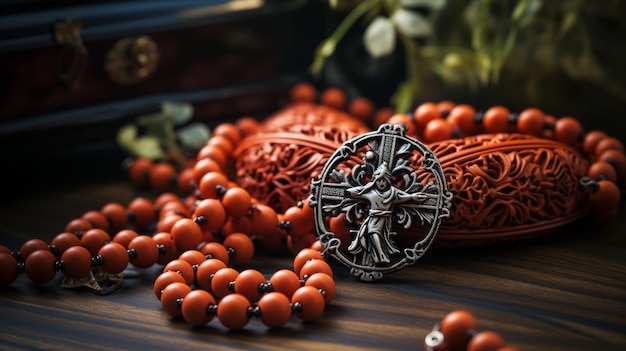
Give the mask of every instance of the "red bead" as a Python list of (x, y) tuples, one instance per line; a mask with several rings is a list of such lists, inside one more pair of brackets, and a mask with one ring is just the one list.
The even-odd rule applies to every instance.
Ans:
[(202, 232), (199, 226), (192, 220), (188, 218), (183, 218), (176, 222), (172, 227), (171, 233), (175, 247), (181, 251), (192, 249), (196, 249), (200, 243), (202, 238)]
[(88, 249), (92, 256), (97, 256), (98, 252), (107, 242), (111, 241), (110, 235), (101, 229), (94, 228), (96, 229), (91, 229), (84, 233), (81, 238), (81, 245)]
[(495, 106), (488, 109), (485, 113), (483, 117), (483, 126), (485, 130), (489, 133), (503, 133), (509, 131), (509, 125), (508, 118), (510, 111), (506, 108), (502, 106)]
[(184, 195), (192, 194), (195, 188), (194, 185), (195, 184), (193, 173), (193, 169), (189, 168), (184, 168), (179, 174), (176, 181), (176, 185), (181, 193)]
[(272, 285), (274, 289), (274, 291), (279, 292), (290, 298), (297, 289), (300, 288), (300, 278), (292, 271), (287, 269), (283, 269), (274, 273), (271, 277), (269, 281)]
[(418, 106), (414, 112), (414, 117), (416, 122), (416, 126), (418, 133), (424, 130), (430, 121), (442, 118), (441, 112), (436, 103), (429, 102), (425, 102)]
[(304, 264), (301, 269), (299, 275), (301, 279), (305, 279), (311, 276), (316, 273), (325, 273), (331, 277), (333, 277), (333, 272), (329, 265), (325, 261), (317, 259), (313, 259), (315, 260), (310, 260), (305, 263)]
[(605, 151), (610, 150), (616, 150), (620, 152), (624, 153), (624, 147), (622, 143), (618, 139), (611, 137), (606, 137), (608, 138), (603, 139), (598, 142), (596, 146), (595, 151), (596, 156), (598, 156), (602, 155)]
[(228, 186), (228, 180), (224, 174), (220, 172), (207, 172), (201, 179), (199, 185), (200, 195), (205, 199), (219, 199), (216, 189), (219, 185), (225, 188)]
[(254, 245), (250, 238), (246, 235), (242, 233), (234, 233), (227, 236), (224, 240), (223, 245), (227, 248), (234, 248), (234, 256), (230, 257), (230, 262), (234, 265), (242, 265), (246, 263), (253, 257), (254, 253)]
[(234, 150), (235, 146), (230, 140), (227, 136), (221, 135), (214, 135), (207, 141), (207, 145), (220, 148), (227, 156), (230, 156)]
[(258, 302), (258, 306), (261, 312), (261, 321), (267, 326), (271, 328), (276, 328), (281, 327), (290, 320), (292, 314), (291, 301), (284, 295), (277, 292), (270, 292), (262, 297)]
[(237, 277), (235, 281), (235, 292), (244, 296), (251, 302), (256, 302), (260, 299), (264, 292), (258, 290), (261, 285), (266, 283), (266, 279), (258, 270), (248, 269), (241, 272)]
[(32, 239), (27, 241), (21, 246), (20, 250), (20, 254), (23, 260), (24, 260), (33, 252), (39, 250), (49, 250), (48, 245), (47, 243), (42, 240), (38, 239)]
[(544, 115), (542, 111), (538, 109), (534, 108), (529, 108), (524, 110), (519, 114), (517, 122), (517, 126), (518, 132), (538, 137), (541, 137), (543, 131), (544, 125)]
[(206, 291), (202, 290), (194, 290), (184, 296), (181, 307), (181, 313), (183, 318), (190, 324), (194, 326), (201, 326), (210, 322), (214, 316), (207, 313), (207, 308), (212, 305), (216, 304), (214, 297)]
[(227, 138), (233, 145), (237, 145), (241, 139), (241, 134), (238, 127), (234, 124), (230, 123), (222, 123), (214, 128), (213, 133), (214, 136), (223, 136)]
[(492, 331), (482, 331), (473, 336), (468, 343), (467, 347), (467, 351), (495, 351), (505, 346), (504, 340), (496, 333)]
[(163, 267), (163, 272), (172, 271), (179, 273), (184, 279), (187, 285), (192, 285), (195, 279), (195, 275), (194, 271), (192, 267), (188, 262), (183, 260), (177, 259), (178, 260), (173, 260), (166, 264), (164, 268)]
[(218, 164), (221, 169), (224, 169), (228, 160), (228, 155), (220, 148), (215, 146), (207, 145), (199, 149), (197, 156), (197, 161), (205, 158), (210, 158)]
[(38, 250), (31, 253), (25, 261), (25, 271), (27, 276), (35, 283), (44, 283), (50, 281), (56, 275), (55, 266), (56, 258), (49, 250)]
[(85, 212), (81, 218), (88, 221), (92, 226), (93, 228), (97, 228), (102, 229), (105, 231), (109, 231), (109, 223), (107, 217), (101, 212), (92, 210), (92, 211)]
[(217, 172), (221, 173), (222, 171), (221, 167), (216, 161), (211, 158), (204, 158), (197, 161), (193, 167), (192, 171), (193, 175), (193, 179), (196, 184), (200, 184), (202, 177), (206, 174), (210, 172)]
[(315, 101), (317, 93), (316, 89), (311, 83), (302, 82), (297, 84), (292, 87), (289, 94), (291, 101), (296, 102), (311, 102)]
[(330, 303), (334, 298), (336, 294), (336, 286), (335, 282), (332, 277), (325, 273), (315, 273), (306, 279), (305, 286), (312, 286), (325, 292), (324, 299), (326, 304)]
[(467, 344), (470, 331), (474, 331), (478, 329), (478, 325), (476, 319), (468, 312), (460, 310), (448, 313), (443, 319), (440, 326), (440, 330), (443, 335), (449, 351), (464, 351)]
[(133, 265), (139, 268), (146, 268), (150, 267), (156, 263), (159, 257), (159, 252), (156, 241), (152, 238), (148, 236), (142, 235), (134, 238), (128, 245), (128, 249), (134, 251), (134, 255), (132, 257), (130, 261)]
[(68, 276), (72, 278), (78, 279), (86, 276), (91, 272), (91, 255), (88, 250), (81, 246), (74, 246), (69, 248), (62, 254), (61, 259), (64, 264), (64, 268), (63, 272)]
[(141, 187), (146, 187), (149, 183), (149, 175), (152, 168), (154, 164), (151, 160), (144, 158), (136, 158), (133, 163), (129, 169), (129, 176), (135, 185)]
[(0, 252), (0, 287), (9, 285), (17, 279), (17, 260), (9, 253), (4, 252)]
[(583, 141), (583, 150), (587, 156), (594, 156), (596, 147), (599, 142), (607, 137), (606, 133), (601, 131), (595, 130), (587, 133)]
[(116, 232), (126, 227), (128, 223), (128, 216), (126, 210), (124, 206), (118, 203), (109, 203), (102, 207), (101, 212), (104, 216), (108, 219), (110, 227), (109, 228), (112, 232)]
[(221, 299), (228, 295), (233, 293), (229, 287), (230, 283), (235, 281), (239, 273), (235, 270), (229, 267), (218, 270), (214, 275), (211, 281), (211, 289), (212, 291), (218, 299)]
[(429, 122), (426, 126), (423, 132), (424, 138), (427, 143), (432, 143), (440, 141), (447, 140), (452, 138), (453, 130), (453, 126), (443, 119), (434, 119)]
[(252, 200), (250, 195), (247, 190), (240, 187), (232, 187), (227, 190), (222, 197), (221, 201), (227, 215), (231, 217), (241, 217), (247, 214), (252, 204)]
[(226, 268), (226, 264), (222, 261), (218, 259), (208, 259), (201, 263), (198, 267), (196, 273), (196, 284), (203, 289), (208, 291), (212, 291), (211, 285), (212, 277), (216, 272), (224, 268)]
[(351, 240), (350, 233), (351, 229), (346, 220), (346, 216), (344, 212), (343, 212), (338, 215), (330, 218), (329, 225), (330, 230), (334, 235), (337, 238), (343, 243), (347, 243)]
[(305, 263), (311, 260), (323, 260), (322, 255), (318, 251), (311, 249), (304, 249), (297, 253), (294, 259), (293, 264), (294, 272), (299, 276), (301, 270)]
[(304, 286), (295, 291), (291, 299), (292, 304), (300, 303), (301, 311), (296, 312), (296, 316), (303, 321), (309, 321), (314, 320), (320, 317), (324, 309), (325, 305), (324, 298), (317, 288), (310, 286)]
[[(175, 258), (178, 253), (178, 251), (173, 242), (172, 236), (168, 233), (156, 233), (153, 237), (157, 245), (162, 247), (159, 252), (159, 256), (156, 263), (164, 265), (169, 262)], [(164, 252), (160, 251), (163, 250)]]
[(624, 179), (626, 176), (626, 157), (623, 152), (615, 149), (610, 149), (605, 151), (599, 156), (598, 160), (606, 162), (612, 165), (615, 169), (617, 173), (617, 177), (618, 181)]
[(174, 283), (167, 285), (163, 290), (160, 298), (162, 307), (164, 311), (173, 317), (182, 317), (182, 312), (179, 304), (180, 299), (185, 299), (183, 298), (193, 290), (186, 283), (174, 282)]
[(81, 245), (80, 239), (75, 235), (71, 233), (61, 233), (54, 237), (50, 244), (56, 248), (57, 252), (57, 256), (59, 257), (69, 248), (75, 246)]
[(116, 274), (120, 273), (128, 266), (129, 260), (128, 254), (126, 249), (122, 245), (112, 242), (105, 245), (99, 250), (98, 255), (103, 258), (103, 262), (100, 267), (106, 272), (110, 274)]
[(579, 143), (579, 139), (583, 131), (582, 127), (579, 122), (575, 119), (571, 117), (563, 117), (556, 121), (554, 130), (555, 134), (555, 139), (558, 141), (571, 146), (574, 147)]
[(93, 226), (87, 221), (83, 219), (74, 219), (67, 224), (65, 228), (65, 231), (71, 233), (82, 233), (88, 231), (88, 230), (93, 228)]
[(321, 97), (321, 102), (325, 105), (338, 109), (342, 109), (346, 104), (347, 98), (345, 93), (341, 89), (337, 88), (330, 87), (323, 91)]
[(274, 209), (266, 205), (260, 204), (256, 204), (252, 210), (250, 218), (252, 226), (252, 235), (264, 236), (273, 233), (276, 229), (278, 224), (278, 220), (277, 215)]
[(385, 122), (393, 125), (402, 125), (406, 126), (407, 130), (406, 129), (406, 134), (412, 136), (417, 136), (418, 131), (416, 125), (412, 119), (406, 114), (394, 114)]
[(589, 168), (587, 174), (590, 178), (598, 180), (599, 179), (604, 179), (609, 180), (613, 182), (617, 182), (617, 173), (615, 169), (612, 165), (607, 162), (603, 161), (597, 161), (592, 164)]
[(247, 116), (249, 117), (244, 117), (240, 118), (236, 121), (236, 125), (240, 132), (242, 136), (242, 137), (247, 136), (254, 134), (256, 134), (260, 127), (260, 124), (255, 118)]
[(304, 211), (300, 208), (296, 206), (292, 206), (285, 211), (283, 216), (283, 220), (290, 222), (290, 229), (288, 229), (289, 234), (296, 237), (301, 237), (308, 233), (314, 229), (314, 223), (309, 216), (309, 214)]
[(175, 193), (171, 192), (162, 192), (154, 201), (154, 205), (158, 207), (158, 208), (162, 208), (165, 204), (170, 203), (180, 203), (180, 198)]
[(117, 233), (113, 238), (113, 242), (115, 242), (127, 248), (132, 240), (138, 236), (138, 234), (135, 230), (125, 229), (127, 230), (122, 230)]
[(248, 310), (250, 303), (244, 296), (237, 294), (231, 294), (224, 297), (219, 303), (217, 309), (217, 317), (223, 326), (231, 330), (240, 330), (249, 322)]
[(368, 122), (373, 113), (374, 109), (374, 104), (370, 100), (366, 98), (360, 97), (361, 98), (356, 98), (351, 101), (348, 108), (348, 112), (360, 120), (364, 122)]
[(592, 212), (598, 220), (605, 221), (614, 215), (621, 199), (620, 190), (616, 184), (607, 180), (602, 180), (597, 182), (597, 189), (594, 190), (590, 196), (590, 203)]
[(200, 250), (205, 256), (209, 255), (216, 259), (222, 261), (226, 266), (229, 262), (229, 257), (228, 252), (225, 246), (219, 243), (215, 242), (209, 242), (202, 246)]
[(206, 260), (205, 255), (201, 252), (197, 250), (188, 250), (180, 254), (179, 259), (182, 260), (187, 261), (192, 267), (195, 265), (199, 265), (205, 261)]
[(385, 108), (381, 108), (375, 113), (374, 118), (374, 126), (377, 127), (385, 123), (388, 123), (389, 120), (395, 113), (393, 109), (388, 107), (383, 107)]
[(156, 219), (156, 213), (153, 205), (151, 201), (145, 198), (139, 197), (131, 201), (128, 206), (128, 210), (132, 215), (132, 221), (135, 226), (138, 230), (144, 230), (148, 228)]
[(475, 116), (476, 112), (472, 106), (466, 104), (462, 104), (454, 107), (450, 112), (446, 120), (452, 125), (458, 127), (465, 136), (469, 136), (475, 133), (477, 128), (475, 120)]
[(177, 272), (173, 271), (164, 272), (157, 277), (153, 285), (153, 289), (156, 297), (160, 300), (163, 289), (167, 286), (171, 284), (176, 282), (185, 283), (185, 279), (182, 275)]

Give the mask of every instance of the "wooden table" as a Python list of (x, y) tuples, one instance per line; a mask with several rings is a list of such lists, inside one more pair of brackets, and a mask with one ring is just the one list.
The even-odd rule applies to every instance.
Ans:
[[(338, 293), (319, 321), (303, 323), (294, 318), (281, 330), (269, 330), (255, 319), (242, 331), (228, 332), (215, 320), (201, 328), (192, 328), (183, 322), (169, 318), (162, 310), (152, 290), (152, 284), (161, 267), (133, 272), (133, 276), (126, 278), (122, 290), (107, 296), (97, 296), (87, 292), (65, 290), (60, 287), (61, 274), (47, 284), (33, 284), (23, 275), (10, 287), (0, 290), (0, 349), (95, 350), (131, 349), (168, 350), (206, 349), (215, 350), (253, 349), (270, 350), (422, 350), (425, 334), (448, 312), (458, 309), (468, 310), (476, 316), (482, 329), (496, 330), (509, 344), (525, 350), (620, 350), (626, 347), (626, 207), (622, 203), (617, 220), (601, 228), (588, 221), (583, 221), (552, 235), (509, 245), (459, 250), (432, 250), (416, 265), (391, 275), (383, 283), (361, 283), (352, 278), (345, 267), (334, 262)], [(6, 184), (6, 188), (19, 190), (0, 204), (0, 227), (1, 243), (15, 249), (29, 238), (40, 238), (48, 241), (62, 230), (68, 221), (113, 200), (125, 204), (137, 194), (121, 172), (100, 173), (78, 164), (64, 173), (58, 168), (41, 167), (32, 179), (49, 179), (33, 188), (28, 181)], [(267, 274), (290, 265), (289, 257), (257, 257), (251, 264)]]

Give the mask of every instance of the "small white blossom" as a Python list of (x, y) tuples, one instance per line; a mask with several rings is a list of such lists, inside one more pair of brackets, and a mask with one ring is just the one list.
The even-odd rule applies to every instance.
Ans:
[(392, 19), (398, 31), (410, 37), (418, 38), (419, 37), (428, 37), (431, 33), (431, 25), (425, 17), (419, 13), (403, 9), (399, 9), (393, 13)]
[(396, 34), (392, 24), (388, 17), (381, 16), (377, 16), (370, 24), (365, 31), (363, 38), (364, 45), (369, 54), (374, 58), (378, 58), (392, 53), (395, 47), (396, 38)]

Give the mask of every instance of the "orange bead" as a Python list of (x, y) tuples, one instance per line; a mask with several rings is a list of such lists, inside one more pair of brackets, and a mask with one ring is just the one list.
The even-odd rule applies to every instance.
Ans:
[(111, 241), (110, 235), (104, 231), (100, 229), (91, 229), (85, 232), (81, 238), (81, 245), (88, 249), (92, 256), (97, 256), (98, 252), (107, 242)]
[(615, 169), (612, 165), (607, 162), (603, 161), (597, 161), (592, 164), (589, 168), (587, 174), (589, 177), (596, 180), (601, 179), (605, 179), (613, 182), (617, 182), (617, 173)]
[[(223, 204), (219, 200), (215, 199), (205, 199), (199, 202), (193, 214), (194, 219), (198, 219), (197, 223), (199, 224), (202, 229), (207, 230), (213, 230), (217, 229), (223, 225), (226, 220), (226, 211)], [(202, 220), (199, 220), (199, 217), (202, 217)]]
[(250, 306), (250, 302), (243, 296), (238, 294), (231, 294), (224, 297), (219, 303), (217, 309), (217, 317), (223, 326), (231, 330), (240, 330), (248, 323), (249, 319), (248, 310)]
[(250, 195), (247, 190), (240, 187), (232, 187), (227, 190), (221, 198), (221, 202), (225, 210), (227, 215), (231, 217), (242, 217), (248, 213), (252, 204)]
[(248, 217), (239, 217), (237, 218), (228, 218), (222, 227), (221, 231), (225, 235), (229, 235), (233, 233), (251, 233), (256, 236), (263, 237), (257, 233), (253, 233), (253, 225), (251, 219)]
[(170, 191), (173, 187), (175, 183), (176, 179), (176, 170), (173, 165), (166, 162), (162, 162), (155, 165), (152, 169), (149, 176), (149, 183), (152, 188), (159, 192)]
[(38, 250), (31, 253), (25, 261), (25, 272), (29, 279), (36, 283), (45, 283), (51, 280), (56, 275), (55, 266), (56, 258), (49, 250)]
[(453, 134), (453, 129), (452, 125), (443, 119), (434, 119), (429, 122), (426, 126), (423, 132), (424, 138), (426, 142), (431, 143), (451, 139)]
[(224, 239), (223, 244), (227, 249), (231, 247), (234, 251), (234, 255), (230, 258), (230, 262), (234, 265), (241, 265), (245, 264), (253, 257), (254, 253), (254, 245), (251, 239), (246, 235), (242, 233), (231, 233)]
[(192, 249), (196, 249), (200, 243), (202, 238), (202, 232), (200, 227), (192, 220), (188, 218), (183, 218), (176, 222), (172, 227), (171, 233), (175, 247), (181, 251)]
[(385, 108), (381, 108), (375, 113), (374, 118), (374, 122), (373, 124), (376, 129), (377, 127), (381, 125), (388, 122), (388, 121), (395, 113), (393, 109), (388, 107), (383, 107)]
[(162, 272), (173, 271), (178, 273), (184, 278), (186, 285), (192, 285), (195, 279), (195, 274), (193, 269), (191, 265), (186, 261), (178, 259), (171, 261), (165, 265)]
[(261, 297), (265, 293), (259, 289), (261, 285), (266, 283), (266, 279), (259, 271), (252, 269), (248, 269), (241, 272), (237, 277), (235, 281), (235, 292), (244, 296), (251, 302), (257, 302)]
[(320, 240), (316, 240), (310, 247), (310, 248), (319, 252), (322, 252), (324, 250), (324, 246), (322, 244)]
[(496, 332), (491, 331), (482, 331), (473, 336), (468, 343), (467, 347), (467, 351), (487, 351), (498, 350), (506, 345), (504, 341)]
[(214, 297), (206, 291), (202, 290), (195, 290), (188, 293), (183, 299), (181, 306), (181, 312), (182, 316), (187, 322), (193, 326), (201, 326), (210, 322), (214, 316), (207, 313), (207, 309), (208, 307), (216, 304)]
[(242, 117), (237, 120), (236, 125), (240, 131), (242, 137), (248, 136), (257, 133), (260, 127), (260, 123), (255, 119), (252, 117)]
[(218, 270), (219, 271), (215, 272), (211, 281), (211, 289), (212, 291), (218, 299), (221, 299), (228, 295), (234, 293), (230, 288), (230, 283), (235, 281), (239, 273), (235, 270), (229, 267)]
[(465, 350), (470, 331), (474, 331), (478, 329), (478, 324), (475, 318), (468, 311), (457, 310), (446, 315), (441, 322), (440, 330), (448, 347), (448, 351), (461, 351)]
[(588, 156), (592, 156), (596, 155), (594, 150), (599, 142), (607, 137), (606, 133), (601, 131), (595, 130), (587, 133), (584, 138), (582, 147), (584, 152)]
[(33, 252), (39, 250), (49, 250), (48, 244), (42, 240), (38, 239), (31, 239), (22, 244), (21, 248), (20, 249), (20, 254), (22, 258), (22, 260), (24, 260)]
[(195, 188), (193, 185), (197, 183), (194, 181), (193, 170), (192, 168), (184, 168), (179, 174), (176, 181), (176, 185), (181, 193), (184, 195), (192, 194)]
[(61, 259), (64, 267), (63, 272), (69, 277), (77, 279), (82, 278), (89, 274), (92, 268), (91, 265), (91, 255), (88, 250), (81, 246), (74, 246), (69, 248), (62, 254)]
[(199, 185), (200, 195), (205, 199), (210, 199), (208, 198), (217, 199), (220, 197), (217, 192), (217, 187), (220, 186), (226, 188), (229, 183), (227, 177), (223, 173), (219, 172), (207, 172), (201, 179)]
[(519, 114), (517, 122), (517, 128), (519, 133), (526, 134), (538, 137), (541, 137), (543, 131), (544, 125), (544, 115), (542, 111), (538, 109), (534, 108), (529, 108), (524, 110)]
[(196, 158), (199, 160), (206, 158), (209, 158), (215, 161), (220, 167), (220, 168), (224, 169), (228, 160), (228, 155), (220, 148), (215, 146), (207, 145), (199, 150)]
[(128, 210), (132, 215), (132, 222), (138, 230), (144, 230), (148, 228), (156, 219), (156, 213), (152, 202), (146, 198), (141, 197), (137, 197), (130, 202), (128, 206)]
[(622, 180), (626, 175), (626, 157), (623, 152), (615, 149), (610, 149), (605, 151), (599, 156), (598, 160), (606, 162), (612, 165), (615, 169), (617, 173), (617, 177), (618, 181)]
[(359, 97), (352, 100), (348, 107), (348, 112), (360, 120), (364, 122), (368, 122), (373, 113), (375, 107), (371, 100), (363, 97)]
[(152, 168), (154, 164), (150, 159), (144, 158), (136, 158), (132, 164), (129, 169), (129, 176), (131, 180), (136, 186), (140, 187), (144, 187), (148, 186), (149, 182), (149, 176)]
[(578, 144), (583, 131), (582, 127), (579, 122), (575, 119), (571, 117), (562, 117), (556, 121), (554, 130), (555, 134), (555, 139), (558, 141), (571, 146), (574, 147)]
[(347, 98), (345, 93), (341, 89), (332, 87), (325, 89), (322, 93), (321, 98), (321, 102), (325, 105), (338, 109), (342, 109), (346, 104)]
[(608, 180), (602, 180), (597, 182), (597, 188), (590, 194), (590, 204), (592, 212), (596, 218), (603, 221), (607, 219), (607, 214), (612, 216), (615, 212), (619, 204), (621, 197), (619, 188), (616, 184)]
[(217, 162), (211, 158), (204, 158), (197, 161), (194, 166), (192, 170), (193, 175), (193, 179), (196, 184), (200, 184), (202, 177), (206, 174), (210, 172), (222, 172), (221, 166)]
[(275, 231), (278, 224), (278, 218), (275, 210), (267, 205), (260, 204), (256, 204), (251, 211), (250, 219), (252, 226), (252, 235), (264, 236), (272, 233)]
[(157, 231), (160, 232), (171, 232), (171, 230), (174, 224), (185, 217), (182, 216), (177, 214), (170, 214), (160, 219), (157, 226)]
[(306, 82), (298, 83), (291, 88), (289, 94), (291, 101), (296, 102), (314, 102), (316, 98), (317, 92), (315, 88), (312, 84)]
[(554, 127), (556, 122), (556, 118), (554, 116), (545, 114), (547, 115), (544, 115), (544, 129), (542, 133), (542, 138), (554, 140), (555, 138)]
[(281, 327), (287, 323), (290, 319), (292, 314), (291, 301), (284, 295), (277, 292), (270, 292), (262, 297), (258, 302), (258, 306), (261, 312), (261, 321), (267, 326), (271, 328), (276, 328)]
[(204, 245), (200, 248), (200, 252), (206, 256), (209, 256), (216, 259), (222, 261), (226, 266), (229, 262), (229, 257), (228, 252), (225, 246), (219, 243), (215, 242), (209, 242)]
[(150, 267), (156, 263), (159, 257), (159, 252), (156, 241), (152, 238), (148, 236), (143, 235), (135, 237), (129, 244), (128, 249), (135, 253), (134, 254), (130, 261), (135, 267), (142, 268), (146, 268)]
[(94, 228), (98, 228), (107, 231), (109, 230), (109, 223), (105, 215), (101, 212), (92, 210), (93, 211), (86, 211), (81, 218), (88, 221), (92, 226)]
[(445, 100), (437, 103), (437, 107), (440, 111), (442, 114), (442, 116), (449, 113), (455, 106), (455, 103), (451, 101)]
[(160, 246), (159, 253), (159, 257), (156, 263), (164, 265), (174, 259), (178, 253), (178, 250), (175, 246), (171, 234), (162, 232), (154, 235), (153, 238), (158, 246)]
[(595, 154), (598, 156), (602, 155), (605, 151), (612, 150), (616, 150), (623, 153), (624, 151), (624, 147), (622, 143), (617, 139), (612, 137), (608, 137), (599, 141), (595, 149)]
[(235, 146), (232, 142), (227, 136), (219, 135), (214, 135), (208, 140), (206, 145), (220, 148), (223, 151), (225, 155), (230, 156), (234, 150)]
[(301, 287), (300, 278), (292, 271), (287, 269), (283, 269), (274, 273), (271, 277), (269, 281), (273, 287), (274, 291), (281, 293), (290, 298), (297, 289)]
[(83, 233), (94, 227), (87, 220), (81, 219), (74, 219), (69, 222), (66, 226), (64, 231), (71, 233)]
[(115, 242), (127, 248), (132, 240), (138, 236), (138, 234), (135, 230), (126, 229), (118, 232), (113, 238), (113, 242)]
[(405, 133), (411, 136), (417, 136), (418, 131), (414, 122), (407, 114), (393, 114), (385, 123), (396, 125), (404, 125), (407, 129)]
[(182, 275), (177, 272), (172, 271), (164, 272), (157, 277), (153, 285), (153, 289), (156, 297), (160, 300), (163, 289), (169, 285), (173, 283), (177, 282), (185, 284), (185, 279)]
[(61, 233), (54, 237), (50, 244), (56, 248), (58, 258), (69, 248), (75, 246), (81, 245), (80, 239), (75, 235), (71, 233)]
[(318, 251), (311, 249), (304, 249), (299, 252), (296, 255), (293, 262), (294, 272), (299, 276), (301, 270), (305, 263), (311, 260), (323, 260), (322, 255)]
[(175, 282), (168, 285), (163, 289), (160, 300), (163, 310), (171, 316), (174, 317), (182, 317), (182, 312), (180, 306), (180, 299), (185, 299), (183, 298), (193, 290), (186, 283)]
[(213, 133), (214, 136), (222, 136), (227, 138), (233, 145), (237, 145), (241, 139), (241, 135), (239, 129), (235, 124), (229, 123), (221, 123), (214, 128)]
[(462, 133), (466, 136), (470, 136), (475, 134), (477, 128), (475, 120), (476, 111), (472, 106), (465, 104), (461, 104), (456, 106), (451, 110), (446, 119), (450, 124), (459, 128)]
[(208, 291), (212, 291), (211, 284), (212, 279), (214, 274), (221, 269), (226, 268), (226, 264), (220, 260), (216, 259), (208, 259), (201, 263), (198, 267), (196, 273), (196, 283), (199, 287)]
[(102, 247), (97, 254), (102, 257), (103, 261), (100, 267), (107, 273), (112, 274), (116, 274), (120, 273), (128, 266), (129, 260), (128, 254), (126, 249), (122, 245), (112, 242), (110, 242)]
[(310, 286), (304, 286), (295, 291), (291, 299), (292, 304), (300, 306), (299, 312), (297, 308), (295, 315), (300, 319), (304, 321), (310, 321), (319, 318), (323, 312), (325, 306), (324, 299), (322, 295), (317, 288)]
[(425, 131), (424, 130), (430, 121), (437, 119), (441, 119), (442, 115), (440, 110), (436, 104), (431, 102), (426, 102), (418, 106), (414, 112), (414, 117), (416, 122), (417, 132)]
[(3, 245), (0, 245), (0, 253), (4, 253), (11, 254), (11, 250), (7, 247)]
[(4, 252), (0, 252), (0, 287), (6, 286), (14, 282), (17, 278), (17, 260), (9, 253)]
[(488, 109), (485, 113), (483, 117), (483, 126), (485, 130), (489, 133), (503, 133), (509, 131), (509, 123), (508, 118), (511, 112), (506, 108), (502, 106), (495, 106)]
[(289, 234), (295, 237), (301, 237), (308, 233), (314, 229), (314, 224), (310, 217), (308, 217), (308, 214), (300, 208), (296, 206), (292, 206), (285, 211), (283, 218), (283, 220), (288, 221), (290, 225), (290, 229), (288, 229)]
[(180, 199), (177, 195), (172, 192), (162, 192), (154, 201), (154, 205), (160, 208), (161, 208), (166, 204), (172, 202), (176, 203), (180, 203)]
[(351, 229), (346, 220), (346, 216), (344, 211), (337, 216), (330, 218), (329, 224), (329, 228), (332, 233), (343, 243), (347, 243), (351, 240), (350, 233)]
[(180, 254), (179, 259), (182, 260), (187, 261), (192, 267), (195, 265), (199, 265), (205, 261), (206, 260), (205, 255), (201, 252), (197, 250), (188, 250)]
[(336, 294), (336, 285), (334, 279), (326, 273), (315, 273), (306, 279), (305, 286), (312, 286), (323, 291), (324, 293), (324, 299), (326, 304), (330, 303), (334, 298)]
[(116, 232), (126, 227), (128, 223), (128, 216), (125, 208), (122, 204), (112, 202), (107, 204), (102, 207), (101, 212), (108, 220), (109, 224), (109, 229), (112, 232)]
[(325, 261), (317, 259), (313, 259), (315, 260), (310, 260), (305, 263), (302, 267), (300, 271), (299, 276), (301, 279), (305, 279), (311, 276), (316, 273), (325, 273), (332, 277), (333, 277), (333, 273), (331, 267)]

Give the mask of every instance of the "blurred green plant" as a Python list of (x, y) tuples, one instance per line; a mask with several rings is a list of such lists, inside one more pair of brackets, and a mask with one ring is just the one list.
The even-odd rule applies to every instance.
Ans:
[(197, 151), (204, 146), (210, 136), (210, 132), (207, 126), (201, 123), (188, 123), (193, 115), (193, 107), (190, 103), (168, 102), (162, 102), (161, 111), (144, 115), (137, 117), (135, 123), (126, 124), (117, 131), (117, 143), (132, 157), (142, 157), (157, 160), (167, 159), (176, 163), (182, 167), (187, 155)]
[(437, 75), (445, 84), (468, 87), (475, 90), (481, 87), (498, 85), (504, 69), (524, 75), (527, 81), (526, 92), (533, 94), (542, 80), (537, 76), (560, 69), (572, 80), (590, 80), (600, 84), (626, 101), (626, 92), (623, 87), (606, 79), (608, 74), (592, 47), (592, 41), (587, 20), (592, 16), (611, 23), (622, 22), (621, 1), (564, 0), (560, 1), (530, 0), (329, 0), (329, 5), (337, 11), (346, 13), (341, 22), (330, 36), (320, 43), (316, 49), (311, 68), (312, 75), (318, 77), (348, 31), (357, 24), (363, 27), (363, 45), (373, 60), (394, 52), (397, 43), (403, 46), (406, 77), (399, 84), (390, 102), (398, 112), (408, 111), (427, 75)]

